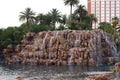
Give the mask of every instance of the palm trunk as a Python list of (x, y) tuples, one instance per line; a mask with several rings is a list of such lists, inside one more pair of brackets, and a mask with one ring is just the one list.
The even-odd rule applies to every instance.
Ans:
[(54, 31), (55, 29), (55, 23), (54, 21), (53, 25)]
[(29, 22), (27, 18), (26, 27), (27, 31), (26, 29), (27, 33), (29, 30)]
[(72, 19), (72, 5), (70, 5), (70, 23)]

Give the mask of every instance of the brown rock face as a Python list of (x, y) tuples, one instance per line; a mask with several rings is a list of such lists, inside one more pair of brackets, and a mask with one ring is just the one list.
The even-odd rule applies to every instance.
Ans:
[(41, 65), (41, 64), (50, 65), (82, 65), (80, 66), (84, 65), (93, 66), (101, 64), (113, 64), (117, 60), (117, 56), (118, 57), (116, 48), (113, 42), (111, 42), (108, 36), (108, 34), (100, 30), (84, 31), (68, 30), (65, 30), (61, 31), (47, 31), (36, 33), (38, 34), (32, 33), (27, 33), (24, 37), (20, 44), (17, 45), (15, 51), (12, 51), (11, 47), (9, 46), (4, 50), (4, 54), (5, 60), (7, 64), (16, 64), (14, 63), (24, 64)]
[(115, 68), (114, 72), (120, 72), (120, 62), (119, 62), (115, 64)]
[(87, 80), (114, 80), (114, 75), (109, 73), (103, 73), (105, 74), (101, 74), (91, 75), (87, 77)]

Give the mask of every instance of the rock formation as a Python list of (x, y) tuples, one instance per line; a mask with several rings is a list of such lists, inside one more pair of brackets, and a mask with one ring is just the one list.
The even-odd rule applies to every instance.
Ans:
[(115, 77), (114, 76), (112, 73), (106, 73), (102, 74), (98, 74), (92, 75), (87, 76), (87, 79), (85, 80), (114, 80)]
[(115, 67), (114, 72), (119, 72), (120, 74), (120, 62), (116, 62), (118, 63), (115, 63)]
[(5, 62), (8, 64), (16, 64), (14, 63), (24, 64), (41, 65), (41, 64), (50, 65), (83, 65), (94, 66), (104, 64), (114, 64), (118, 59), (117, 51), (116, 47), (114, 43), (110, 41), (110, 38), (107, 33), (106, 33), (101, 30), (84, 31), (78, 30), (65, 30), (61, 31), (45, 31), (37, 33), (37, 34), (30, 32), (25, 35), (24, 36), (22, 41), (16, 46), (16, 50), (14, 51), (12, 51), (10, 46), (4, 50), (4, 52)]

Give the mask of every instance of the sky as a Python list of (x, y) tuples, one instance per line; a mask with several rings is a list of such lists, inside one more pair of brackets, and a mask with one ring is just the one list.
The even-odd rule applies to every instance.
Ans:
[[(36, 14), (40, 13), (44, 13), (44, 14), (48, 12), (54, 8), (57, 8), (61, 14), (64, 14), (69, 15), (70, 9), (70, 7), (69, 6), (65, 6), (64, 4), (64, 0), (0, 0), (0, 28), (6, 28), (12, 26), (21, 26), (19, 25), (23, 23), (19, 21), (19, 16), (21, 11), (22, 12), (26, 9), (24, 8), (28, 8), (28, 7), (32, 9)], [(86, 7), (87, 3), (87, 0), (80, 0), (80, 4), (85, 5)]]

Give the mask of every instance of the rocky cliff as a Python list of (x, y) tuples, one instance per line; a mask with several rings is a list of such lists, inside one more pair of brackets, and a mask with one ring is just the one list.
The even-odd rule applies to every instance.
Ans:
[(25, 35), (24, 36), (23, 40), (16, 46), (16, 50), (14, 51), (12, 51), (10, 44), (4, 51), (5, 62), (8, 64), (15, 64), (17, 63), (22, 64), (41, 65), (43, 64), (48, 65), (86, 65), (90, 66), (106, 64), (113, 64), (119, 59), (117, 54), (117, 50), (115, 45), (114, 43), (110, 41), (110, 38), (107, 33), (106, 33), (101, 30), (84, 31), (78, 30), (65, 30), (61, 31), (45, 31), (37, 33), (38, 34), (32, 33), (30, 32)]

